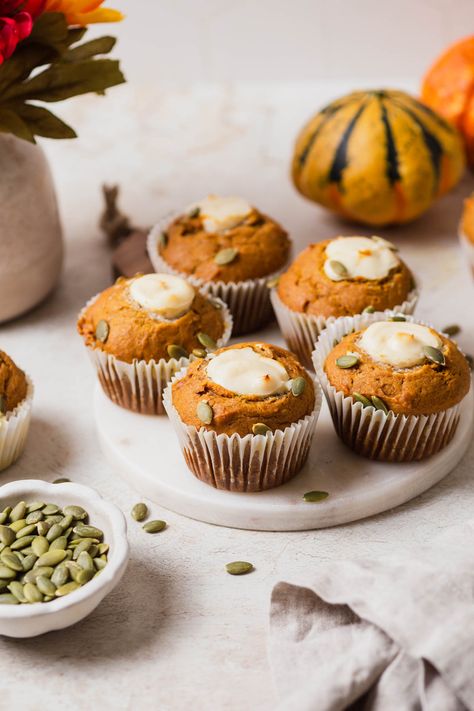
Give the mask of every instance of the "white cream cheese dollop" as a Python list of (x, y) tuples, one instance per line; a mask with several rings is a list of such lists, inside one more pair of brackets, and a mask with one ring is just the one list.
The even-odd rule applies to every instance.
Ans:
[(430, 346), (438, 349), (442, 349), (442, 340), (432, 331), (423, 325), (407, 322), (388, 322), (382, 321), (371, 324), (362, 334), (358, 342), (359, 347), (375, 360), (392, 366), (396, 368), (407, 368), (415, 366), (427, 360), (422, 347)]
[(237, 394), (246, 395), (268, 396), (288, 391), (291, 383), (288, 373), (282, 364), (276, 360), (260, 355), (250, 347), (246, 347), (239, 349), (229, 349), (212, 358), (207, 367), (207, 376), (217, 384)]
[(253, 208), (247, 201), (239, 197), (223, 197), (211, 195), (206, 198), (190, 206), (187, 211), (191, 213), (194, 209), (199, 208), (205, 231), (209, 233), (220, 233), (239, 225), (247, 215), (250, 214)]
[[(399, 265), (399, 260), (394, 252), (394, 246), (386, 240), (375, 236), (371, 238), (355, 236), (356, 237), (339, 237), (331, 241), (326, 248), (326, 260), (324, 264), (324, 270), (327, 276), (333, 281), (360, 277), (370, 280), (375, 280), (385, 278), (391, 270)], [(344, 266), (346, 272), (340, 273), (330, 263), (334, 261)]]
[(191, 285), (182, 278), (167, 274), (147, 274), (132, 281), (129, 288), (130, 297), (145, 309), (153, 312), (158, 315), (169, 319), (178, 317), (189, 311), (195, 297), (195, 291)]

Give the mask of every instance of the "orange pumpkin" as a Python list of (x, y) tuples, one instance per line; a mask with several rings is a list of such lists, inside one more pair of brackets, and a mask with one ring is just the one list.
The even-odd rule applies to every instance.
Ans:
[(426, 104), (439, 112), (459, 129), (464, 138), (469, 165), (474, 168), (474, 36), (470, 36), (453, 44), (438, 58), (428, 71), (423, 81), (422, 90), (422, 99)]

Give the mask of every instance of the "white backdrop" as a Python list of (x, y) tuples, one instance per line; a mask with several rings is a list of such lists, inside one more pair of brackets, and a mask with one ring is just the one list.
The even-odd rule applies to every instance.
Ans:
[(119, 50), (129, 81), (141, 81), (248, 80), (330, 80), (354, 77), (366, 83), (372, 81), (388, 84), (400, 78), (419, 77), (438, 53), (449, 43), (474, 31), (474, 0), (332, 0), (107, 0), (108, 5), (122, 10), (128, 17), (122, 25), (106, 26), (104, 30), (120, 36)]

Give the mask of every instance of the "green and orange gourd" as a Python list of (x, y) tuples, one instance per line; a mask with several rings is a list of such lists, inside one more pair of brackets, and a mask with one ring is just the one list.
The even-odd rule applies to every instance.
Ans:
[(411, 221), (426, 211), (435, 199), (448, 191), (456, 184), (464, 171), (465, 161), (462, 140), (457, 130), (437, 113), (404, 92), (394, 90), (356, 91), (335, 101), (324, 108), (307, 123), (297, 138), (292, 165), (293, 183), (304, 196), (350, 219), (372, 226), (380, 226)]

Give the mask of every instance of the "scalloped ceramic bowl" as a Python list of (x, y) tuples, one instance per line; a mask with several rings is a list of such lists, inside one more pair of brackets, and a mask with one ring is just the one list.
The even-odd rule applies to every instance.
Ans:
[(38, 480), (20, 480), (0, 486), (0, 511), (9, 505), (20, 500), (31, 501), (40, 500), (64, 506), (70, 504), (80, 505), (89, 512), (91, 523), (102, 529), (104, 533), (104, 541), (110, 545), (108, 564), (99, 575), (79, 589), (62, 598), (45, 603), (14, 605), (0, 605), (0, 635), (19, 638), (32, 637), (71, 626), (87, 616), (95, 609), (108, 593), (112, 591), (121, 579), (126, 568), (129, 556), (129, 547), (127, 538), (125, 516), (115, 505), (104, 500), (94, 489), (75, 483), (52, 484)]

